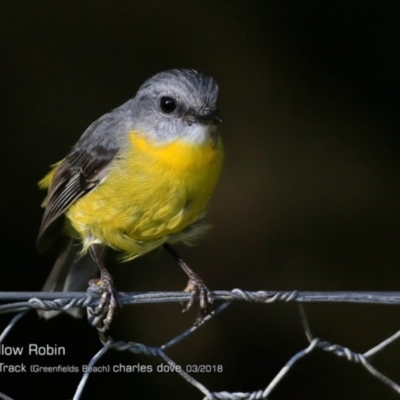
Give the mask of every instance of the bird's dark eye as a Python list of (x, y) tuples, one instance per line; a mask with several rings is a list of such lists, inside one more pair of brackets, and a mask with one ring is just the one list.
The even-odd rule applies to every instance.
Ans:
[(167, 114), (174, 112), (177, 107), (177, 103), (176, 100), (170, 97), (166, 96), (160, 98), (160, 106), (162, 111)]

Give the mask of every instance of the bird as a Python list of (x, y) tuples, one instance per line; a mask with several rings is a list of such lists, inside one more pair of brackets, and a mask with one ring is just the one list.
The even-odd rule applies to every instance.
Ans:
[[(132, 260), (162, 246), (173, 256), (188, 276), (188, 283), (185, 290), (191, 294), (185, 310), (189, 309), (198, 295), (201, 308), (196, 323), (200, 322), (209, 311), (212, 296), (201, 278), (180, 257), (171, 245), (178, 242), (191, 243), (206, 232), (208, 226), (204, 221), (206, 209), (220, 176), (224, 158), (224, 152), (219, 127), (222, 121), (218, 109), (219, 87), (212, 77), (192, 69), (172, 69), (155, 74), (142, 84), (133, 98), (98, 119), (89, 126), (65, 158), (53, 165), (50, 171), (39, 183), (39, 188), (48, 190), (42, 205), (44, 211), (37, 241), (38, 250), (45, 251), (60, 239), (62, 249), (44, 286), (43, 291), (82, 291), (89, 284), (102, 288), (102, 295), (93, 315), (102, 316), (98, 329), (104, 331), (108, 329), (114, 316), (121, 308), (111, 275), (103, 262), (106, 248), (117, 250), (122, 261)], [(40, 313), (48, 319), (58, 313), (53, 311)], [(76, 316), (80, 315), (79, 310), (70, 312)], [(101, 274), (99, 279), (91, 279)]]

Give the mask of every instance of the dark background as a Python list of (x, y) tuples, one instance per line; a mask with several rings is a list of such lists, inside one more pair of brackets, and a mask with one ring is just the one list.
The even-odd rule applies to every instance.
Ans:
[[(209, 219), (215, 227), (196, 247), (178, 247), (179, 252), (212, 289), (279, 290), (399, 290), (399, 167), (400, 7), (398, 1), (231, 1), (18, 1), (2, 1), (0, 6), (1, 154), (1, 291), (39, 291), (57, 254), (38, 254), (34, 244), (41, 217), (40, 204), (45, 194), (37, 189), (37, 182), (47, 171), (49, 165), (61, 159), (93, 120), (132, 97), (140, 84), (155, 72), (174, 67), (192, 67), (214, 76), (219, 83), (226, 162), (221, 180), (210, 206)], [(264, 388), (293, 354), (307, 345), (295, 304), (264, 305), (237, 303), (167, 353), (179, 364), (223, 364), (224, 373), (195, 376), (212, 391), (251, 391)], [(399, 396), (358, 366), (319, 350), (300, 362), (272, 394), (270, 399), (395, 399)], [(320, 304), (306, 306), (314, 335), (363, 353), (400, 328), (400, 307)], [(95, 330), (84, 321), (62, 316), (47, 322), (31, 313), (19, 323), (5, 341), (6, 346), (26, 346), (30, 343), (66, 346), (67, 357), (0, 357), (0, 362), (51, 365), (83, 365), (101, 348)], [(175, 374), (91, 374), (82, 399), (107, 399), (127, 396), (148, 399), (174, 398), (199, 399), (203, 396)], [(185, 330), (194, 321), (195, 311), (183, 316), (176, 304), (127, 307), (117, 317), (110, 333), (114, 338), (159, 346)], [(187, 280), (171, 258), (162, 251), (156, 251), (132, 263), (111, 268), (118, 289), (129, 291), (182, 290)], [(0, 390), (15, 399), (71, 399), (81, 374), (0, 374)], [(400, 343), (395, 343), (371, 360), (378, 369), (399, 383)], [(99, 363), (159, 365), (160, 359), (112, 351)], [(1, 316), (3, 328), (11, 317)]]

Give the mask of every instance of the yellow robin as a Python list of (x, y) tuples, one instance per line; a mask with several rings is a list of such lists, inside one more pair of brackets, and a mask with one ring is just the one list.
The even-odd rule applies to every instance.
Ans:
[[(191, 292), (191, 299), (186, 308), (191, 306), (197, 294), (200, 298), (200, 319), (205, 315), (209, 304), (212, 300), (208, 290), (199, 276), (190, 269), (172, 248), (171, 244), (179, 241), (190, 242), (205, 231), (203, 218), (207, 204), (219, 178), (223, 162), (223, 146), (216, 127), (221, 121), (217, 110), (218, 87), (214, 79), (195, 70), (175, 69), (159, 73), (147, 80), (139, 89), (135, 97), (92, 123), (66, 157), (55, 165), (48, 175), (40, 181), (40, 187), (49, 191), (42, 205), (45, 209), (38, 238), (38, 248), (45, 251), (59, 235), (66, 237), (64, 247), (43, 289), (47, 291), (80, 291), (86, 288), (89, 279), (94, 277), (98, 267), (100, 271), (100, 280), (96, 283), (104, 289), (96, 314), (105, 314), (102, 329), (107, 329), (119, 305), (112, 279), (103, 262), (103, 249), (109, 247), (123, 252), (124, 261), (136, 258), (162, 245), (175, 257), (190, 279), (186, 290)], [(55, 313), (43, 312), (46, 318)]]

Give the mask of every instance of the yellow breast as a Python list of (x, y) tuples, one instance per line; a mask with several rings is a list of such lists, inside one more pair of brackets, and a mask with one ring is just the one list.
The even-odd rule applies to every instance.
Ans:
[(71, 225), (88, 246), (92, 243), (103, 243), (127, 253), (132, 257), (142, 254), (156, 247), (170, 236), (181, 231), (197, 220), (203, 212), (212, 193), (221, 171), (223, 156), (222, 144), (219, 139), (215, 146), (211, 140), (202, 144), (191, 144), (178, 140), (163, 146), (150, 143), (140, 132), (132, 131), (129, 135), (129, 145), (113, 162), (112, 168), (102, 184), (72, 205), (67, 213)]

